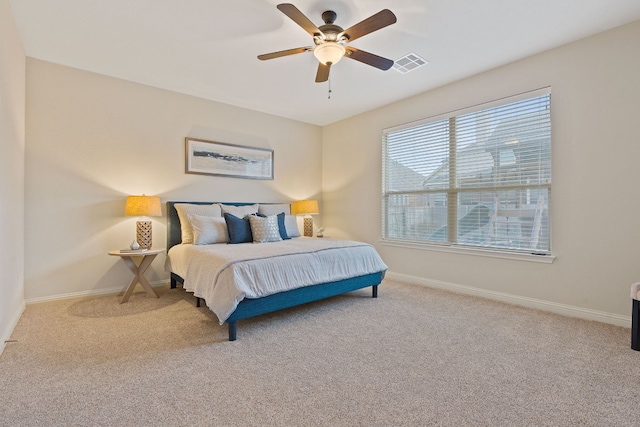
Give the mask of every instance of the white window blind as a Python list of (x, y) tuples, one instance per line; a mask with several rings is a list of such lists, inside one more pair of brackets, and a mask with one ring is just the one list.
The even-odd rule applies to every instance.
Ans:
[(551, 188), (551, 152), (550, 91), (546, 89), (389, 129), (383, 131), (383, 239), (388, 240), (472, 246), (549, 255), (551, 249), (549, 203)]

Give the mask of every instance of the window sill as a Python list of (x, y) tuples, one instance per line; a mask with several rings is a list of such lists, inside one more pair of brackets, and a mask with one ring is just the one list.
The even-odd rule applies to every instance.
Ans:
[(380, 244), (387, 246), (409, 248), (449, 253), (488, 257), (531, 262), (552, 264), (556, 257), (550, 254), (540, 255), (532, 253), (502, 251), (495, 249), (468, 247), (449, 245), (443, 245), (424, 243), (420, 243), (398, 240), (389, 240), (381, 239)]

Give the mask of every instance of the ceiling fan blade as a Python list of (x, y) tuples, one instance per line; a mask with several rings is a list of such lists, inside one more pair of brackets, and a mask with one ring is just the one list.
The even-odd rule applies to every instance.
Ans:
[(263, 60), (267, 60), (295, 54), (303, 53), (307, 51), (312, 50), (312, 48), (304, 47), (297, 48), (280, 51), (259, 55), (258, 54), (258, 59)]
[(346, 48), (347, 52), (344, 56), (377, 68), (383, 70), (387, 70), (393, 66), (394, 61), (388, 59), (377, 55), (348, 46)]
[(317, 27), (313, 22), (312, 22), (296, 7), (292, 4), (288, 3), (284, 3), (279, 5), (278, 3), (277, 8), (295, 22), (312, 36), (319, 34), (323, 34)]
[(350, 42), (356, 39), (390, 25), (397, 21), (396, 17), (389, 9), (385, 9), (377, 13), (362, 21), (343, 31), (342, 35), (346, 36)]
[(327, 81), (329, 77), (330, 67), (330, 65), (325, 65), (321, 63), (319, 63), (315, 81), (317, 83), (319, 83)]

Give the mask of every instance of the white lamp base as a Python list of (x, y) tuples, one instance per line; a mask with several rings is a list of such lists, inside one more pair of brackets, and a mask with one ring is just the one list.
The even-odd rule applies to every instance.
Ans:
[(313, 237), (313, 218), (310, 216), (306, 216), (308, 217), (304, 217), (303, 227), (304, 229), (304, 236), (309, 237)]

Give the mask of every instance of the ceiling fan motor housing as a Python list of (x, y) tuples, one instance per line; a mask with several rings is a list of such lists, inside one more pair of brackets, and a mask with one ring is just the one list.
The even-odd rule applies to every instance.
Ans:
[(314, 38), (315, 45), (318, 45), (326, 41), (337, 42), (344, 44), (346, 44), (347, 38), (342, 35), (339, 40), (338, 37), (339, 35), (345, 31), (339, 26), (334, 24), (337, 14), (333, 11), (326, 11), (322, 14), (322, 18), (325, 23), (324, 25), (318, 27), (318, 30), (320, 30), (321, 34), (317, 34)]

